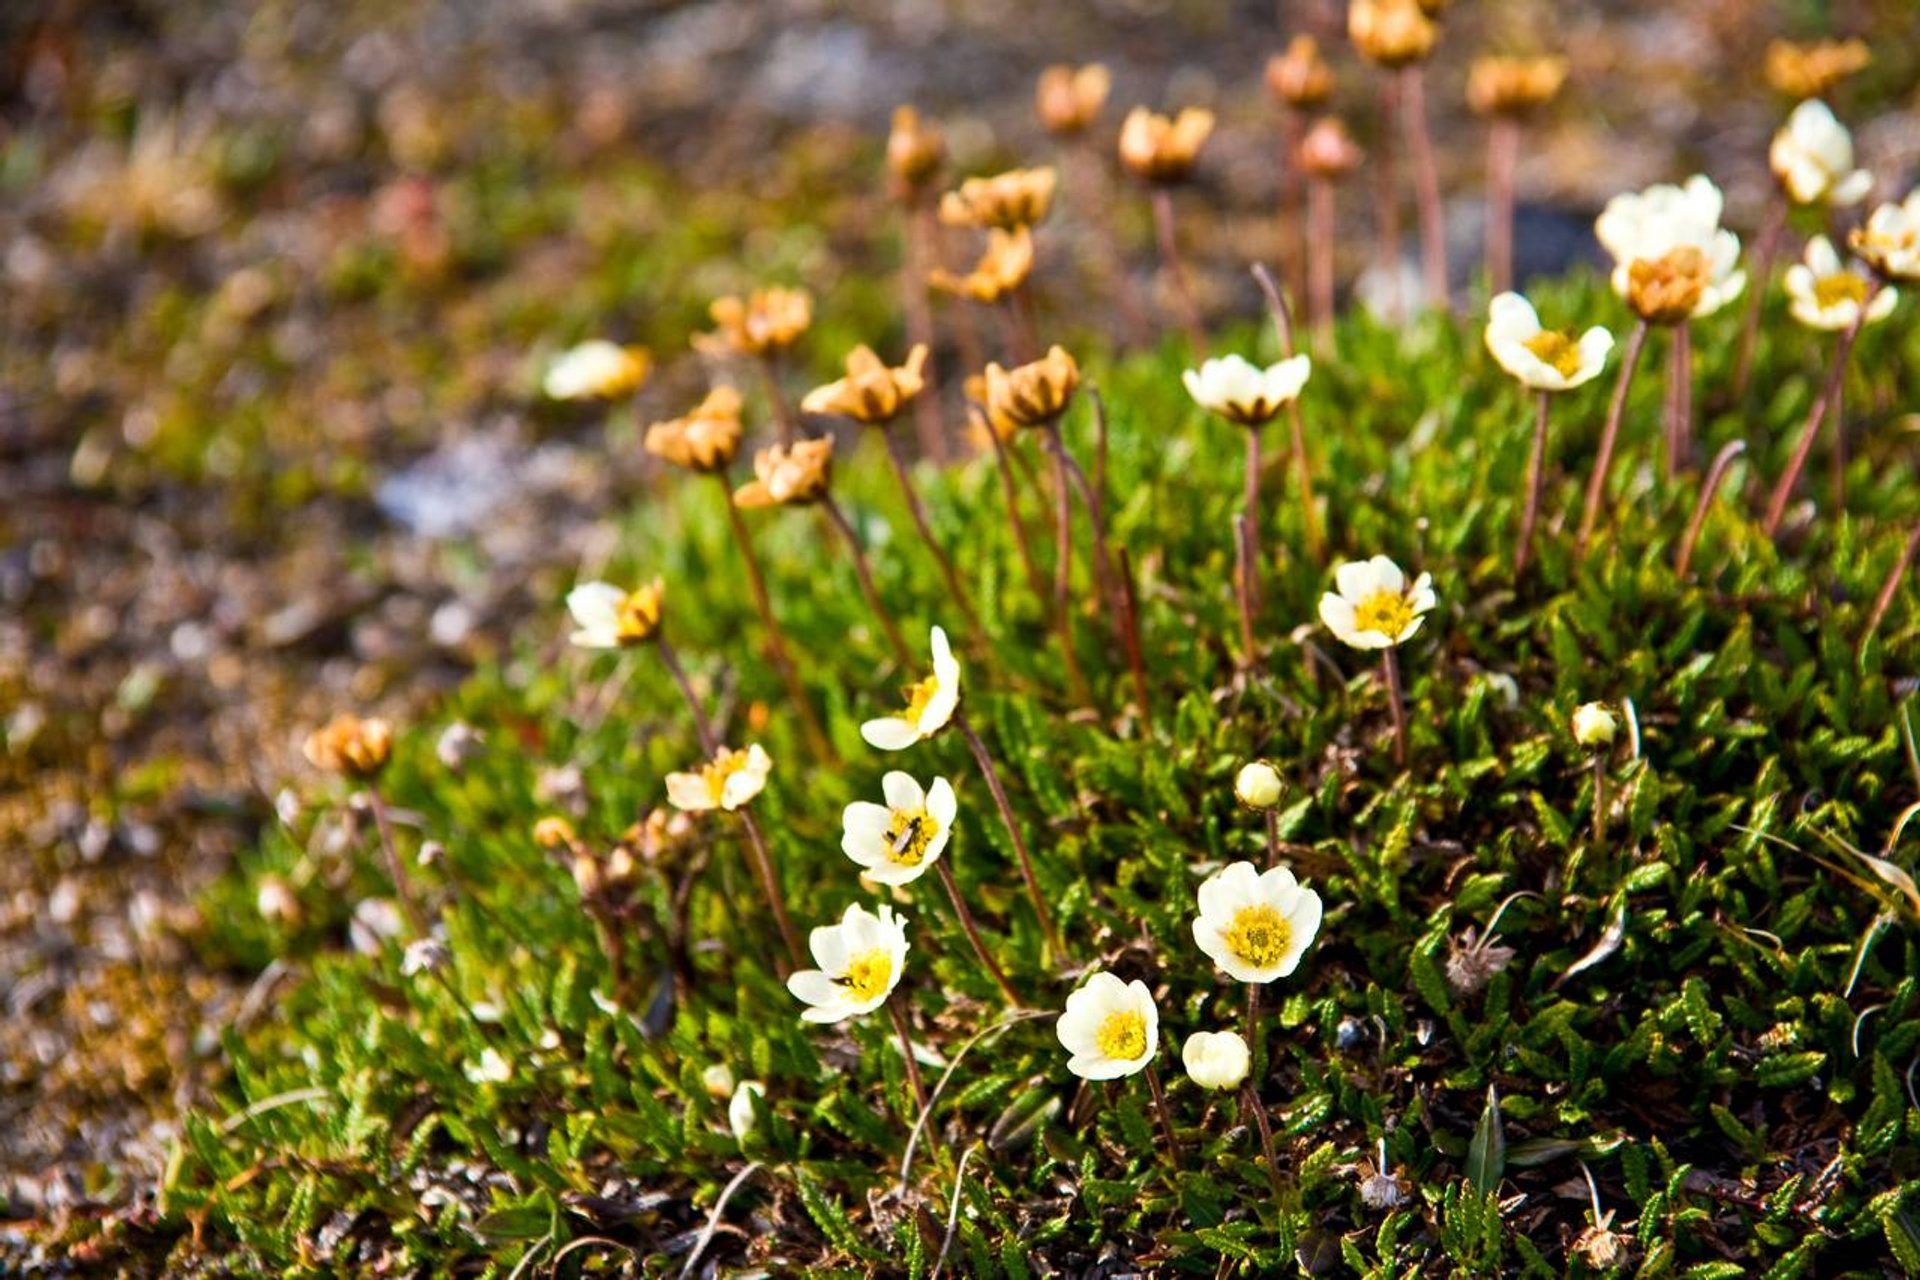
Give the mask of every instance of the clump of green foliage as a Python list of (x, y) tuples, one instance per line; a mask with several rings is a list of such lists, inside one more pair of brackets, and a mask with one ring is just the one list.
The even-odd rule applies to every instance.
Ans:
[[(371, 825), (322, 789), (212, 893), (210, 945), (239, 965), (284, 964), (266, 1015), (232, 1031), (226, 1110), (189, 1116), (163, 1190), (159, 1221), (243, 1271), (677, 1273), (686, 1261), (779, 1273), (1024, 1276), (1111, 1264), (1176, 1274), (1576, 1274), (1596, 1270), (1601, 1229), (1645, 1276), (1871, 1274), (1920, 1269), (1919, 934), (1900, 814), (1920, 789), (1910, 716), (1920, 615), (1904, 597), (1861, 648), (1863, 619), (1920, 509), (1897, 406), (1913, 403), (1920, 346), (1903, 320), (1866, 331), (1854, 366), (1847, 510), (1798, 510), (1776, 546), (1752, 517), (1817, 387), (1825, 346), (1769, 311), (1753, 391), (1725, 400), (1738, 308), (1699, 327), (1704, 449), (1747, 440), (1685, 581), (1671, 565), (1700, 481), (1657, 476), (1658, 378), (1636, 387), (1610, 521), (1584, 557), (1567, 536), (1604, 408), (1605, 380), (1561, 402), (1536, 568), (1517, 585), (1508, 568), (1529, 443), (1529, 405), (1480, 348), (1477, 328), (1431, 317), (1403, 333), (1345, 320), (1304, 401), (1332, 551), (1311, 560), (1297, 503), (1269, 498), (1258, 668), (1237, 671), (1230, 525), (1239, 497), (1240, 429), (1206, 419), (1181, 390), (1182, 350), (1088, 365), (1109, 413), (1109, 531), (1135, 564), (1152, 714), (1142, 715), (1104, 615), (1078, 618), (1094, 707), (1071, 704), (1055, 638), (1026, 584), (989, 456), (919, 475), (937, 532), (959, 561), (995, 646), (968, 666), (967, 709), (1002, 764), (1073, 967), (1049, 967), (1004, 834), (958, 740), (925, 743), (906, 768), (954, 778), (962, 800), (950, 863), (1012, 979), (1046, 1013), (1096, 964), (1156, 987), (1168, 1055), (1189, 1030), (1237, 1027), (1243, 995), (1192, 944), (1193, 889), (1220, 862), (1267, 859), (1265, 830), (1232, 796), (1236, 768), (1265, 757), (1289, 784), (1278, 825), (1290, 862), (1327, 903), (1320, 939), (1297, 974), (1270, 989), (1263, 1080), (1281, 1164), (1277, 1199), (1242, 1116), (1170, 1072), (1175, 1145), (1159, 1142), (1145, 1089), (1075, 1081), (1045, 1016), (1009, 1019), (929, 877), (903, 903), (913, 947), (900, 1000), (943, 1088), (908, 1166), (912, 1099), (884, 1017), (810, 1028), (774, 971), (777, 936), (729, 824), (645, 868), (622, 948), (633, 991), (623, 1000), (565, 862), (534, 842), (534, 822), (559, 808), (547, 770), (578, 768), (573, 827), (600, 850), (664, 799), (661, 778), (701, 755), (691, 721), (656, 661), (565, 650), (561, 608), (401, 736), (384, 783), (408, 861), (429, 840), (441, 853), (411, 875), (446, 934), (444, 963), (403, 972), (403, 938), (358, 951), (341, 946), (354, 902), (392, 893)], [(897, 706), (897, 669), (827, 531), (805, 510), (755, 520), (774, 600), (843, 764), (811, 757), (765, 648), (713, 484), (665, 485), (624, 519), (614, 581), (667, 580), (667, 627), (729, 742), (760, 741), (777, 763), (757, 811), (799, 924), (825, 924), (865, 893), (839, 847), (839, 812), (899, 763), (863, 746), (858, 723)], [(1328, 644), (1313, 617), (1334, 560), (1379, 553), (1433, 576), (1441, 606), (1402, 653), (1412, 734), (1408, 765), (1392, 765), (1386, 701), (1368, 663)], [(955, 616), (872, 439), (839, 466), (834, 489), (874, 548), (880, 589), (911, 635)], [(1566, 727), (1575, 705), (1631, 703), (1638, 744), (1612, 756), (1606, 836), (1593, 836), (1593, 774)], [(1619, 321), (1604, 283), (1581, 277), (1534, 294), (1556, 323)], [(701, 1078), (715, 1064), (767, 1087), (744, 1141)], [(1457, 962), (1475, 944), (1512, 949), (1477, 988)], [(668, 939), (684, 919), (695, 983), (675, 988)], [(269, 877), (299, 904), (269, 921), (254, 906)], [(453, 723), (482, 734), (458, 762), (435, 751)], [(1066, 421), (1077, 454), (1095, 449), (1084, 395)], [(1403, 1195), (1361, 1195), (1382, 1173)]]

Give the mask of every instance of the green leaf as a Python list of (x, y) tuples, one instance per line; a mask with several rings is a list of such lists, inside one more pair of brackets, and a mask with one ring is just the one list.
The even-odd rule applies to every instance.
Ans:
[(1466, 1176), (1481, 1195), (1491, 1195), (1497, 1188), (1504, 1174), (1506, 1163), (1506, 1143), (1497, 1092), (1490, 1084), (1487, 1093), (1487, 1103), (1467, 1149)]

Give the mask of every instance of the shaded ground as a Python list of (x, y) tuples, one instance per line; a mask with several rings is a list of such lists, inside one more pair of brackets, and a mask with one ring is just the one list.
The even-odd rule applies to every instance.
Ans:
[[(603, 516), (643, 490), (631, 421), (558, 413), (529, 403), (537, 353), (600, 328), (671, 350), (712, 295), (772, 276), (807, 280), (837, 311), (816, 351), (886, 324), (890, 295), (843, 273), (893, 259), (882, 196), (847, 179), (875, 172), (875, 141), (893, 104), (911, 99), (943, 116), (960, 170), (1048, 154), (1029, 119), (1027, 89), (1042, 62), (1100, 56), (1116, 66), (1116, 103), (1215, 101), (1225, 118), (1191, 232), (1212, 306), (1246, 301), (1239, 262), (1273, 256), (1271, 118), (1258, 70), (1285, 30), (1268, 5), (764, 5), (438, 5), (393, 26), (384, 6), (65, 5), (28, 27), (6, 18), (0, 154), (4, 343), (0, 356), (0, 954), (0, 1206), (16, 1217), (124, 1203), (150, 1186), (165, 1159), (176, 1110), (222, 1070), (217, 1032), (273, 998), (252, 970), (197, 946), (196, 891), (276, 815), (301, 733), (336, 707), (430, 700), (610, 547)], [(1766, 7), (1626, 5), (1540, 15), (1575, 60), (1575, 91), (1522, 169), (1523, 191), (1580, 215), (1613, 191), (1705, 164), (1727, 185), (1744, 226), (1765, 192), (1764, 139), (1778, 116), (1754, 72), (1765, 37), (1792, 24)], [(1907, 94), (1914, 51), (1885, 50), (1862, 95), (1896, 99), (1861, 135), (1862, 159), (1884, 173), (1909, 172), (1920, 145)], [(1456, 104), (1463, 60), (1481, 41), (1463, 18), (1436, 75), (1450, 191), (1471, 190), (1480, 134)], [(645, 405), (671, 405), (696, 374), (669, 362)], [(1842, 28), (1900, 17), (1891, 4), (1832, 7)], [(1129, 205), (1122, 226), (1144, 259), (1145, 219)], [(1343, 62), (1346, 96), (1363, 101), (1366, 77)], [(1329, 7), (1306, 4), (1299, 22), (1329, 28)]]

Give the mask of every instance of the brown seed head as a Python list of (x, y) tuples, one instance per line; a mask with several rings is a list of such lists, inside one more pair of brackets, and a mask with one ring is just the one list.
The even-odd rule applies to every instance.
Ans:
[(923, 371), (929, 351), (924, 344), (915, 344), (903, 366), (889, 367), (865, 344), (855, 348), (845, 359), (845, 377), (811, 390), (800, 403), (805, 413), (841, 415), (868, 425), (882, 425), (894, 419), (908, 403), (921, 393), (925, 385)]
[(1034, 252), (1031, 234), (1027, 228), (1021, 226), (1010, 232), (996, 228), (989, 230), (988, 245), (972, 271), (962, 276), (939, 268), (929, 273), (929, 282), (937, 288), (988, 303), (996, 302), (1026, 281), (1032, 269)]
[(1369, 60), (1386, 68), (1399, 68), (1424, 60), (1431, 52), (1438, 38), (1438, 28), (1423, 5), (1415, 0), (1351, 0), (1348, 13), (1349, 36), (1361, 54)]
[(685, 416), (652, 424), (646, 431), (644, 446), (648, 452), (675, 465), (701, 472), (725, 471), (737, 455), (742, 437), (741, 396), (733, 387), (723, 385), (713, 388), (697, 406)]
[(1215, 122), (1214, 113), (1203, 108), (1187, 107), (1171, 118), (1155, 113), (1144, 107), (1136, 107), (1125, 117), (1119, 139), (1119, 156), (1124, 167), (1138, 179), (1155, 184), (1174, 184), (1188, 179), (1196, 164), (1199, 150), (1212, 132)]
[(1047, 217), (1057, 184), (1057, 172), (1050, 167), (1011, 170), (995, 175), (965, 179), (957, 190), (949, 192), (940, 201), (939, 218), (944, 224), (1008, 230), (1035, 225)]
[(1334, 76), (1315, 39), (1309, 35), (1301, 34), (1293, 37), (1283, 53), (1272, 56), (1266, 64), (1265, 75), (1268, 88), (1280, 101), (1297, 109), (1313, 109), (1322, 105), (1330, 98), (1334, 88)]
[(1101, 113), (1110, 91), (1111, 77), (1107, 68), (1098, 62), (1076, 68), (1066, 65), (1051, 65), (1040, 74), (1036, 89), (1036, 109), (1044, 127), (1057, 136), (1073, 136), (1084, 132)]
[(762, 356), (790, 347), (811, 326), (812, 298), (805, 289), (776, 287), (752, 291), (745, 299), (731, 295), (714, 300), (709, 309), (716, 331), (695, 337), (696, 348), (719, 354)]
[(1568, 69), (1566, 59), (1555, 56), (1521, 57), (1490, 55), (1476, 59), (1470, 68), (1466, 99), (1472, 111), (1484, 116), (1522, 117), (1552, 100), (1564, 85)]
[(937, 175), (945, 155), (944, 139), (937, 126), (924, 121), (914, 107), (903, 105), (895, 108), (886, 149), (887, 164), (893, 191), (898, 198), (910, 198), (924, 191)]
[(1871, 51), (1864, 41), (1856, 38), (1843, 41), (1825, 40), (1804, 44), (1778, 38), (1769, 44), (1766, 55), (1765, 74), (1769, 85), (1777, 92), (1796, 101), (1824, 97), (1841, 81), (1869, 65), (1872, 60)]
[(303, 750), (307, 759), (314, 767), (359, 780), (370, 780), (378, 775), (389, 761), (394, 733), (388, 721), (378, 718), (363, 719), (344, 711), (306, 738)]
[(1004, 437), (1016, 428), (1045, 426), (1058, 420), (1069, 404), (1078, 385), (1078, 363), (1061, 347), (1055, 344), (1044, 358), (1009, 370), (993, 362), (987, 366), (980, 387), (989, 424)]
[(754, 458), (755, 479), (739, 487), (733, 496), (737, 505), (744, 508), (806, 504), (817, 500), (827, 492), (831, 476), (833, 437), (825, 436), (815, 439), (796, 441), (791, 447), (775, 445), (759, 451)]
[(1302, 171), (1314, 178), (1336, 180), (1358, 167), (1365, 157), (1338, 117), (1323, 117), (1314, 123), (1296, 149), (1295, 162)]

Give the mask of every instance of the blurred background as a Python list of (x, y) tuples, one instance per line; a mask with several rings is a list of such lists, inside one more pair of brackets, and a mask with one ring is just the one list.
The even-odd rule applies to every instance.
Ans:
[[(420, 4), (49, 0), (0, 10), (0, 1216), (24, 1217), (144, 1195), (165, 1157), (170, 1118), (218, 1069), (218, 1028), (260, 1015), (260, 976), (201, 945), (196, 891), (292, 799), (301, 735), (337, 708), (416, 708), (484, 660), (559, 637), (553, 606), (579, 569), (607, 555), (608, 513), (648, 498), (639, 427), (684, 409), (709, 374), (686, 344), (713, 296), (775, 281), (812, 288), (820, 317), (792, 389), (861, 339), (898, 351), (901, 220), (885, 184), (884, 139), (893, 108), (912, 102), (945, 130), (951, 177), (1063, 159), (1033, 113), (1034, 78), (1047, 63), (1104, 61), (1115, 88), (1042, 240), (1041, 329), (1088, 352), (1122, 340), (1086, 302), (1086, 279), (1117, 273), (1156, 289), (1146, 203), (1112, 168), (1113, 136), (1129, 106), (1209, 106), (1221, 117), (1180, 213), (1202, 306), (1216, 322), (1257, 314), (1246, 263), (1280, 256), (1281, 114), (1262, 69), (1296, 32), (1317, 35), (1338, 77), (1333, 105), (1366, 149), (1378, 145), (1378, 73), (1353, 55), (1339, 2), (720, 0), (683, 4), (484, 0)], [(1527, 131), (1518, 171), (1521, 270), (1553, 271), (1591, 256), (1590, 217), (1611, 193), (1704, 170), (1728, 189), (1731, 224), (1750, 234), (1771, 194), (1766, 142), (1789, 108), (1761, 72), (1771, 38), (1864, 35), (1875, 57), (1834, 102), (1886, 198), (1905, 192), (1920, 160), (1912, 2), (1454, 2), (1427, 80), (1461, 297), (1477, 262), (1486, 126), (1463, 101), (1468, 63), (1484, 51), (1565, 54), (1569, 87)], [(593, 335), (650, 347), (657, 371), (635, 401), (604, 412), (542, 403), (538, 375), (557, 350)], [(1374, 235), (1365, 171), (1341, 195), (1342, 240), (1358, 258)]]

